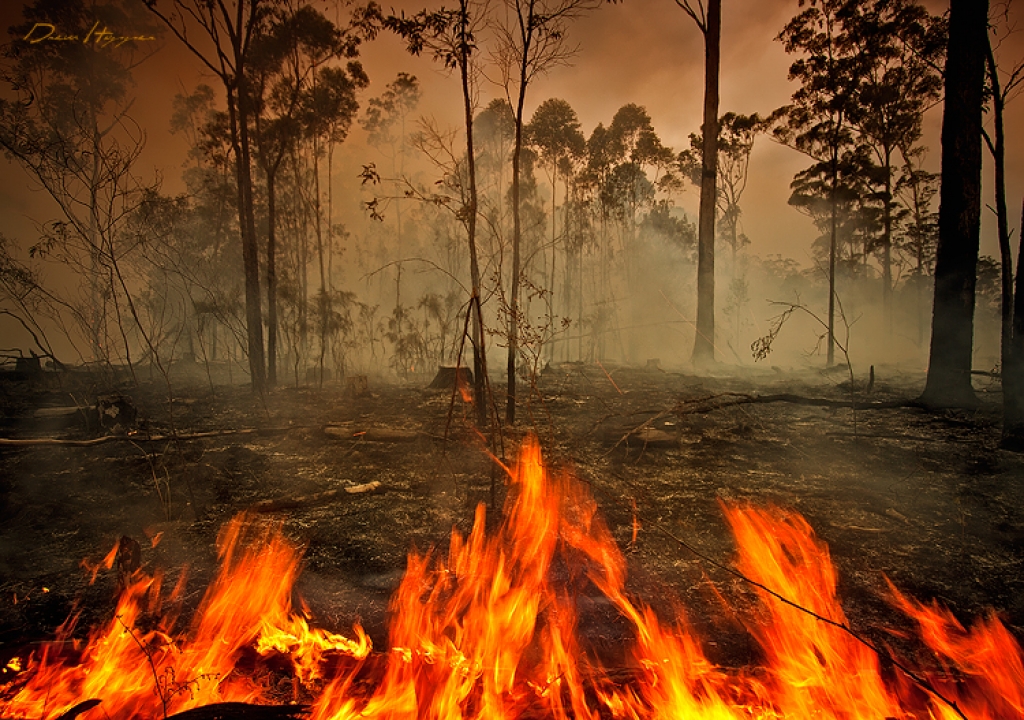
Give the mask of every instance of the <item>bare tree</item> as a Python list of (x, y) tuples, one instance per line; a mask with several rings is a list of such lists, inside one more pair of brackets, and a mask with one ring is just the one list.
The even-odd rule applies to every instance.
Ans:
[(482, 427), (487, 417), (485, 397), (486, 367), (485, 338), (481, 302), (481, 278), (476, 235), (479, 206), (476, 172), (476, 153), (474, 145), (474, 112), (477, 106), (477, 83), (479, 74), (475, 65), (476, 37), (488, 15), (487, 3), (459, 0), (458, 10), (423, 11), (410, 18), (391, 16), (384, 19), (384, 25), (407, 40), (409, 52), (416, 55), (426, 49), (449, 70), (458, 70), (462, 97), (466, 152), (464, 179), (456, 156), (449, 154), (450, 164), (442, 163), (460, 194), (460, 202), (455, 214), (466, 229), (470, 263), (471, 297), (467, 313), (471, 313), (473, 350), (474, 392), (478, 422)]
[[(42, 226), (41, 239), (30, 251), (36, 256), (52, 258), (74, 269), (81, 284), (81, 297), (61, 299), (57, 294), (47, 293), (48, 308), (69, 315), (90, 342), (91, 358), (108, 362), (118, 357), (119, 345), (130, 368), (133, 363), (133, 339), (149, 340), (135, 307), (124, 258), (136, 249), (122, 237), (123, 227), (150, 187), (137, 176), (136, 162), (145, 144), (145, 135), (131, 116), (131, 71), (146, 56), (139, 42), (111, 49), (95, 43), (48, 43), (39, 48), (24, 39), (36, 20), (49, 20), (69, 29), (87, 28), (97, 17), (80, 3), (66, 3), (58, 9), (33, 5), (24, 8), (25, 25), (11, 29), (17, 38), (6, 47), (3, 77), (11, 91), (11, 98), (0, 100), (0, 148), (39, 184), (58, 208), (58, 217)], [(96, 11), (110, 25), (146, 24), (133, 14), (135, 6), (112, 4)]]
[(1001, 270), (1001, 366), (1006, 368), (1012, 332), (1014, 295), (1013, 282), (1013, 263), (1006, 193), (1004, 112), (1007, 102), (1018, 94), (1024, 85), (1024, 61), (1019, 61), (1007, 71), (1000, 71), (991, 35), (986, 48), (986, 76), (993, 121), (993, 131), (991, 135), (983, 126), (982, 133), (986, 145), (993, 159), (995, 207)]
[(514, 111), (515, 135), (512, 159), (512, 187), (513, 223), (511, 280), (508, 301), (508, 333), (506, 421), (514, 425), (516, 412), (516, 373), (519, 326), (522, 322), (519, 299), (521, 264), (522, 209), (521, 204), (521, 173), (525, 100), (530, 83), (539, 75), (558, 65), (567, 63), (578, 49), (567, 41), (568, 26), (572, 21), (600, 4), (600, 0), (505, 0), (505, 15), (496, 25), (497, 44), (496, 58), (506, 96)]

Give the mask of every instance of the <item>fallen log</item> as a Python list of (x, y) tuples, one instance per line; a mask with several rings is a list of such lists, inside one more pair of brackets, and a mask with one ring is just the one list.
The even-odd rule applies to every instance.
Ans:
[(685, 400), (678, 403), (673, 410), (676, 415), (693, 414), (701, 414), (728, 407), (747, 404), (787, 403), (810, 406), (837, 408), (849, 408), (857, 410), (871, 410), (905, 408), (925, 409), (924, 405), (917, 400), (905, 399), (886, 401), (869, 401), (843, 400), (815, 397), (807, 397), (790, 393), (783, 393), (764, 395), (756, 395), (736, 393), (724, 393), (694, 400)]
[(226, 702), (207, 705), (166, 716), (166, 720), (285, 720), (299, 717), (308, 713), (308, 706), (302, 705), (259, 705), (237, 702)]
[(54, 438), (0, 438), (0, 446), (20, 447), (43, 446), (89, 447), (112, 442), (131, 442), (135, 443), (156, 442), (183, 441), (207, 438), (240, 435), (250, 435), (265, 436), (285, 433), (297, 429), (308, 429), (308, 426), (289, 426), (274, 428), (255, 428), (233, 429), (159, 435), (107, 435), (89, 439), (78, 440)]
[(374, 492), (380, 489), (383, 485), (378, 481), (372, 481), (367, 483), (300, 496), (291, 496), (265, 500), (256, 503), (250, 506), (250, 511), (258, 513), (267, 513), (325, 504), (348, 495), (364, 494)]

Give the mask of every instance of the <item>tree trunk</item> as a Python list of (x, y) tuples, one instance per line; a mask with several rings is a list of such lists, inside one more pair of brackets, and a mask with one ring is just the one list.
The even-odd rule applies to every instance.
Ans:
[(516, 406), (516, 361), (518, 353), (518, 326), (519, 304), (521, 228), (520, 179), (523, 126), (523, 112), (527, 87), (527, 72), (531, 49), (533, 10), (531, 6), (527, 24), (528, 28), (521, 54), (518, 100), (515, 115), (515, 134), (513, 154), (512, 202), (513, 206), (513, 253), (509, 305), (506, 420), (509, 425), (515, 424)]
[(695, 365), (706, 365), (715, 361), (715, 269), (715, 216), (717, 196), (717, 166), (721, 15), (721, 0), (709, 0), (705, 33), (705, 78), (703, 122), (702, 172), (699, 217), (697, 287), (698, 294), (695, 342), (692, 358)]
[(245, 293), (248, 354), (252, 390), (262, 393), (266, 386), (259, 274), (259, 256), (256, 237), (253, 205), (250, 148), (248, 132), (248, 114), (247, 91), (244, 85), (244, 73), (239, 73), (238, 83), (234, 93), (228, 93), (228, 100), (232, 139), (235, 151), (239, 212), (239, 223), (242, 237), (243, 265), (245, 277)]
[(883, 221), (883, 312), (887, 335), (891, 336), (893, 327), (892, 306), (892, 169), (892, 148), (884, 147), (884, 165), (885, 179)]
[(273, 388), (277, 382), (276, 362), (277, 358), (277, 314), (276, 291), (277, 286), (276, 269), (276, 209), (275, 168), (267, 173), (268, 230), (267, 251), (267, 269), (268, 323), (267, 350), (268, 386)]
[[(1018, 246), (1018, 263), (1015, 280), (1012, 325), (1009, 345), (1005, 363), (1002, 368), (1003, 404), (1003, 428), (1002, 447), (1019, 452), (1024, 451), (1024, 273), (1021, 260), (1024, 249), (1024, 233), (1021, 233)], [(1024, 224), (1024, 203), (1022, 203), (1021, 219)]]
[(474, 399), (478, 425), (482, 429), (487, 421), (486, 374), (486, 356), (480, 296), (481, 283), (476, 240), (476, 224), (478, 203), (473, 126), (473, 104), (469, 78), (469, 66), (470, 40), (467, 36), (469, 23), (468, 0), (460, 0), (460, 35), (459, 62), (464, 108), (464, 119), (466, 131), (468, 181), (468, 205), (466, 209), (466, 225), (470, 257), (471, 299), (468, 311), (473, 313), (472, 324)]
[(838, 150), (835, 144), (833, 144), (830, 196), (830, 214), (829, 258), (828, 279), (829, 289), (827, 331), (828, 336), (827, 355), (827, 366), (831, 367), (834, 363), (835, 349), (835, 315), (836, 281), (837, 231), (837, 200), (836, 196), (837, 176), (837, 161), (836, 157)]
[(987, 0), (951, 0), (942, 135), (942, 181), (940, 191), (939, 234), (936, 261), (931, 341), (927, 383), (920, 401), (934, 407), (967, 407), (977, 405), (978, 401), (971, 384), (973, 321), (980, 228), (981, 142), (985, 52), (987, 41)]
[(1004, 103), (1005, 99), (1001, 92), (998, 70), (990, 41), (986, 46), (986, 57), (987, 71), (992, 97), (992, 105), (994, 125), (994, 143), (985, 135), (986, 140), (994, 162), (994, 189), (996, 209), (998, 243), (1000, 252), (1001, 272), (1001, 367), (1005, 368), (1009, 358), (1009, 352), (1013, 331), (1014, 280), (1006, 198), (1005, 157)]

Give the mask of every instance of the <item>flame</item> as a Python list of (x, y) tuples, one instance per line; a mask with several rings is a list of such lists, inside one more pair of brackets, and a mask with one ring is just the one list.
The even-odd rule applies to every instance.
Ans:
[[(307, 607), (293, 608), (292, 593), (302, 553), (276, 526), (243, 515), (226, 524), (218, 540), (220, 568), (187, 629), (175, 628), (185, 584), (184, 572), (170, 593), (162, 593), (162, 576), (136, 572), (121, 595), (112, 621), (94, 631), (82, 648), (69, 642), (73, 618), (55, 641), (29, 657), (10, 660), (0, 681), (0, 717), (52, 718), (90, 698), (103, 702), (78, 714), (83, 720), (163, 716), (215, 702), (279, 703), (309, 700), (311, 720), (430, 720), (530, 718), (727, 720), (774, 719), (855, 720), (881, 718), (952, 720), (961, 712), (973, 720), (1024, 717), (1024, 665), (1020, 645), (993, 614), (966, 630), (946, 609), (913, 601), (892, 588), (893, 603), (916, 623), (937, 667), (919, 672), (942, 697), (927, 693), (905, 677), (883, 672), (877, 653), (851, 634), (837, 594), (837, 574), (826, 547), (802, 516), (780, 508), (722, 505), (738, 545), (737, 568), (758, 590), (755, 611), (726, 606), (731, 617), (741, 617), (761, 649), (763, 668), (719, 668), (709, 659), (681, 609), (669, 623), (626, 590), (626, 562), (585, 487), (566, 473), (553, 473), (544, 465), (537, 440), (528, 437), (510, 474), (510, 497), (499, 522), (489, 522), (483, 506), (478, 507), (470, 533), (452, 532), (448, 554), (411, 552), (404, 577), (391, 600), (387, 654), (372, 654), (370, 638), (356, 625), (350, 637), (312, 626)], [(600, 593), (632, 628), (634, 639), (623, 666), (610, 668), (577, 631), (583, 601)], [(634, 511), (632, 542), (639, 526)]]

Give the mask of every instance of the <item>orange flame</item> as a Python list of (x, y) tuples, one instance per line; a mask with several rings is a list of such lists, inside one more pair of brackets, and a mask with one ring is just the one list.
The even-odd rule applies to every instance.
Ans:
[[(491, 531), (482, 505), (467, 536), (453, 530), (448, 555), (411, 553), (404, 578), (391, 600), (388, 654), (372, 656), (370, 638), (356, 625), (352, 638), (311, 626), (308, 610), (295, 611), (291, 599), (301, 553), (276, 526), (239, 516), (224, 528), (218, 541), (221, 567), (187, 630), (175, 630), (175, 608), (184, 591), (184, 578), (163, 598), (160, 577), (137, 572), (120, 598), (113, 621), (95, 631), (82, 649), (55, 642), (27, 659), (11, 660), (0, 680), (0, 716), (12, 718), (52, 718), (88, 698), (103, 702), (79, 715), (83, 720), (160, 716), (219, 701), (285, 702), (304, 692), (313, 720), (383, 719), (428, 720), (531, 718), (729, 720), (758, 718), (952, 720), (958, 711), (904, 681), (884, 676), (877, 655), (843, 629), (848, 624), (837, 596), (837, 575), (827, 548), (799, 514), (775, 508), (722, 506), (739, 548), (737, 568), (760, 588), (759, 606), (745, 624), (762, 649), (763, 668), (729, 669), (714, 666), (681, 614), (669, 624), (625, 591), (626, 563), (584, 486), (565, 473), (553, 474), (545, 467), (537, 440), (528, 438), (510, 475), (512, 485), (502, 521)], [(1020, 645), (994, 615), (965, 630), (948, 611), (908, 599), (893, 588), (894, 604), (918, 623), (922, 640), (943, 663), (929, 681), (972, 720), (1024, 717), (1024, 665)], [(631, 626), (635, 639), (625, 667), (607, 668), (577, 631), (581, 598), (599, 591)], [(284, 698), (274, 674), (290, 676), (293, 692)]]

